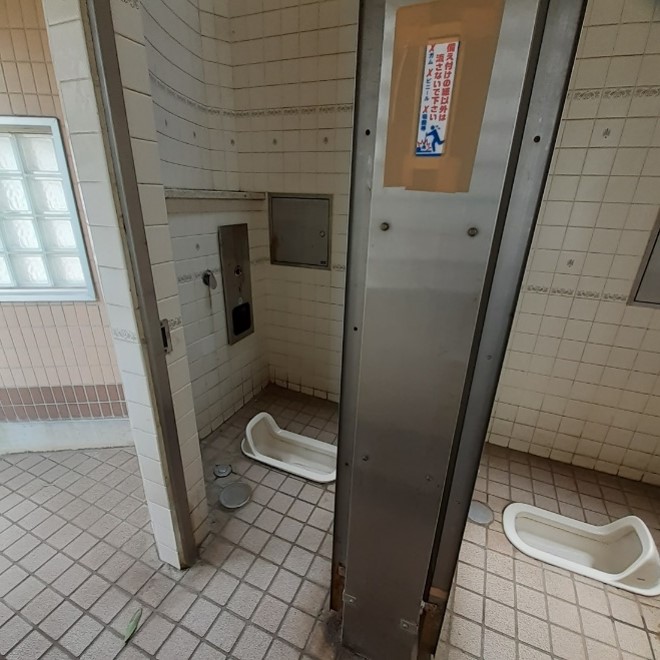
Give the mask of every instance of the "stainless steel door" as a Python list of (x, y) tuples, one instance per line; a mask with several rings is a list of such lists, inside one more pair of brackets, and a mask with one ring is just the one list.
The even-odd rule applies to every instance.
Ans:
[[(419, 620), (428, 581), (452, 448), (479, 339), (477, 332), (487, 296), (482, 296), (505, 219), (549, 4), (541, 0), (506, 0), (471, 180), (467, 192), (422, 192), (383, 186), (395, 15), (397, 8), (413, 4), (408, 0), (362, 3), (363, 36), (358, 71), (358, 108), (355, 140), (345, 350), (343, 383), (335, 563), (335, 589), (340, 565), (345, 567), (343, 623), (343, 643), (374, 660), (397, 660), (416, 656)], [(380, 57), (380, 85), (377, 98), (368, 84), (361, 92), (360, 70), (373, 72), (376, 57)], [(570, 50), (559, 54), (557, 73), (548, 76), (563, 90)], [(554, 124), (561, 102), (556, 98), (548, 109)], [(546, 169), (535, 172), (535, 184), (542, 183)], [(510, 310), (504, 309), (501, 320), (506, 327)], [(546, 147), (539, 162), (546, 164), (549, 152)], [(541, 186), (535, 185), (532, 193), (537, 201)], [(483, 402), (487, 416), (492, 400)], [(383, 42), (373, 44), (374, 31)], [(533, 227), (533, 212), (525, 223)], [(365, 43), (364, 30), (372, 35)], [(572, 20), (579, 23), (579, 10)]]

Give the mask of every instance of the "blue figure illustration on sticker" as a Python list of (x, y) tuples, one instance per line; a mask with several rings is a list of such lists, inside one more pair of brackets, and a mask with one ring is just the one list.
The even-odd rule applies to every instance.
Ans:
[(416, 155), (421, 156), (437, 156), (441, 155), (442, 151), (441, 147), (445, 141), (441, 136), (439, 127), (433, 124), (430, 127), (428, 131), (426, 131), (426, 122), (420, 122), (420, 129), (423, 131), (424, 139), (419, 141), (416, 146)]
[(440, 146), (445, 142), (440, 136), (438, 126), (432, 125), (430, 130), (426, 134), (427, 139), (431, 140), (430, 146), (430, 150), (433, 154), (440, 151)]

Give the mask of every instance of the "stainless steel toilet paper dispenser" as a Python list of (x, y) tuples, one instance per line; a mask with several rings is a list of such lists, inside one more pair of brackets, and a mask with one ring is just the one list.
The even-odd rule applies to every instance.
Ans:
[[(228, 339), (228, 344), (234, 344), (254, 331), (250, 268), (248, 233), (248, 227), (246, 223), (218, 227), (218, 236)], [(213, 280), (209, 278), (209, 287)]]

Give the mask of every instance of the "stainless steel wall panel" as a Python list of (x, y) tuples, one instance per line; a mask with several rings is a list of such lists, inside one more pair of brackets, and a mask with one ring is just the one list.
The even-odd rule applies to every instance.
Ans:
[(343, 639), (348, 646), (375, 659), (411, 658), (416, 650), (416, 629), (430, 560), (449, 458), (463, 391), (494, 230), (500, 211), (513, 138), (526, 112), (520, 105), (530, 69), (535, 65), (534, 36), (544, 19), (540, 1), (507, 0), (469, 193), (429, 193), (382, 187), (395, 10), (411, 1), (391, 0), (386, 9), (370, 212), (366, 284), (360, 363), (351, 367), (358, 382), (348, 538)]
[(248, 225), (244, 223), (225, 225), (218, 228), (218, 237), (223, 287), (223, 291), (228, 341), (229, 345), (234, 344), (254, 332), (249, 246), (248, 237)]

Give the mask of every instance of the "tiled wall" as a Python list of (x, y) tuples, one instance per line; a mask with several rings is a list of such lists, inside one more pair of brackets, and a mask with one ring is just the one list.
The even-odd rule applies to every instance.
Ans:
[[(45, 5), (56, 80), (61, 91), (63, 112), (71, 137), (72, 155), (79, 178), (79, 191), (84, 206), (89, 210), (89, 231), (97, 261), (99, 281), (103, 291), (114, 345), (125, 391), (132, 438), (135, 444), (154, 535), (160, 558), (179, 568), (181, 564), (181, 537), (174, 499), (171, 469), (163, 450), (163, 433), (154, 404), (153, 385), (145, 357), (144, 333), (129, 267), (123, 226), (116, 206), (112, 180), (112, 167), (107, 158), (101, 124), (102, 110), (97, 101), (99, 94), (89, 61), (91, 44), (87, 43), (80, 3), (76, 0), (46, 1)], [(140, 205), (144, 224), (159, 317), (169, 319), (172, 330), (172, 349), (166, 359), (190, 516), (197, 543), (207, 534), (207, 508), (178, 295), (156, 139), (140, 11), (136, 1), (111, 0), (111, 11)]]
[[(4, 302), (0, 304), (0, 420), (9, 421), (120, 417), (126, 414), (120, 382), (104, 305), (100, 301), (88, 303), (26, 304)], [(55, 116), (62, 119), (59, 96), (53, 70), (41, 3), (37, 0), (10, 0), (0, 3), (0, 115)]]
[(272, 380), (283, 386), (337, 401), (339, 393), (343, 307), (347, 243), (349, 181), (358, 3), (353, 0), (321, 0), (306, 3), (274, 2), (261, 4), (235, 1), (231, 5), (232, 61), (234, 76), (239, 169), (241, 189), (277, 192), (333, 194), (330, 270), (320, 270), (268, 265), (267, 329), (269, 362)]
[[(129, 132), (154, 287), (159, 317), (169, 320), (172, 350), (165, 356), (191, 520), (197, 543), (207, 535), (207, 506), (186, 347), (165, 197), (155, 123), (142, 14), (137, 2), (111, 0), (112, 16)], [(145, 482), (145, 490), (153, 525), (160, 529), (162, 546), (161, 559), (169, 556), (174, 560), (178, 545), (178, 533), (167, 471), (162, 469), (163, 457), (160, 450), (152, 444), (153, 439), (160, 447), (159, 426), (153, 416), (149, 373), (139, 372), (131, 382), (135, 389), (130, 393), (128, 380), (124, 379), (130, 416), (132, 404), (136, 416), (148, 415), (147, 430), (151, 440), (142, 445), (136, 441), (140, 466)]]
[[(265, 386), (269, 380), (265, 349), (265, 264), (268, 260), (268, 229), (262, 201), (216, 200), (170, 200), (169, 220), (179, 291), (197, 425), (200, 437), (205, 438)], [(224, 224), (248, 223), (253, 313), (255, 332), (233, 345), (228, 345), (218, 245), (218, 227)], [(218, 287), (212, 291), (202, 282), (202, 273), (209, 268), (217, 278)]]
[(156, 123), (164, 184), (169, 187), (182, 188), (238, 190), (235, 152), (232, 74), (230, 64), (229, 31), (226, 2), (161, 0), (143, 0), (141, 5), (149, 65), (149, 74), (156, 115)]
[(660, 484), (660, 312), (626, 304), (660, 205), (660, 5), (652, 0), (594, 0), (589, 4), (547, 187), (500, 384), (489, 440), (495, 443), (628, 477)]
[[(305, 3), (271, 2), (267, 8), (260, 3), (230, 2), (173, 3), (169, 0), (144, 0), (143, 9), (152, 90), (165, 185), (172, 187), (235, 189), (252, 191), (333, 194), (331, 269), (321, 270), (264, 265), (263, 271), (266, 282), (265, 309), (258, 324), (265, 332), (270, 379), (293, 389), (337, 400), (339, 393), (344, 286), (346, 262), (348, 196), (357, 17), (358, 3), (351, 0), (324, 0)], [(196, 411), (209, 409), (205, 394), (195, 393)], [(203, 314), (194, 322), (204, 324)], [(176, 53), (177, 66), (171, 66)]]

